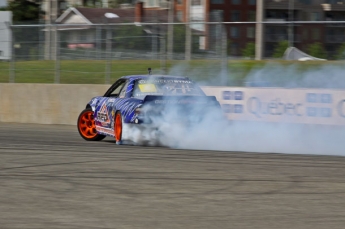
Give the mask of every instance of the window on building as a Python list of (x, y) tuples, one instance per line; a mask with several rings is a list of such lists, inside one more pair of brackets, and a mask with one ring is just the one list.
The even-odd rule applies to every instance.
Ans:
[(177, 0), (177, 4), (182, 4), (182, 0)]
[(320, 21), (321, 19), (321, 13), (319, 12), (311, 12), (311, 15), (310, 20), (313, 21)]
[(211, 0), (211, 4), (224, 4), (224, 0)]
[(256, 0), (248, 0), (248, 4), (251, 5), (256, 5)]
[(235, 5), (240, 5), (241, 4), (241, 0), (231, 0), (232, 4)]
[(231, 55), (237, 55), (238, 51), (238, 43), (231, 43), (231, 50), (230, 51)]
[(210, 21), (212, 22), (216, 22), (223, 21), (223, 10), (211, 10), (210, 15)]
[(236, 10), (232, 10), (234, 11), (231, 11), (231, 20), (234, 21), (240, 21), (240, 11)]
[(146, 7), (158, 6), (158, 1), (156, 0), (149, 0), (144, 3), (147, 3)]
[(88, 37), (88, 32), (86, 31), (81, 31), (79, 34), (79, 42), (86, 42)]
[(183, 12), (179, 10), (176, 12), (177, 21), (178, 20), (179, 22), (183, 21)]
[(238, 38), (239, 36), (239, 28), (237, 27), (230, 27), (230, 36), (233, 38)]
[(255, 36), (255, 28), (253, 27), (247, 27), (247, 38), (254, 38)]
[(250, 21), (256, 21), (256, 11), (250, 10), (249, 12), (248, 10), (248, 15), (247, 20)]
[(191, 4), (192, 6), (201, 5), (201, 0), (192, 0)]
[(320, 38), (320, 30), (318, 28), (314, 28), (312, 31), (312, 35), (314, 40), (319, 40)]
[(59, 9), (65, 10), (66, 8), (67, 10), (67, 3), (63, 1), (61, 2), (59, 2)]

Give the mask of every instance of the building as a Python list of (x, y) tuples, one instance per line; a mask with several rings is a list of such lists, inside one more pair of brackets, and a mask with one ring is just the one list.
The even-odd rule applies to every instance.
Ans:
[(41, 2), (41, 8), (45, 13), (45, 23), (48, 25), (45, 29), (45, 51), (44, 53), (45, 59), (55, 59), (56, 55), (57, 47), (53, 44), (56, 44), (56, 34), (54, 30), (49, 25), (55, 23), (56, 19), (62, 15), (70, 6), (87, 6), (104, 7), (104, 8), (108, 7), (108, 0), (103, 0), (99, 1), (93, 0), (46, 0)]
[[(330, 56), (336, 52), (340, 45), (345, 42), (344, 24), (330, 24), (316, 23), (294, 24), (290, 26), (281, 22), (296, 21), (345, 21), (345, 0), (262, 0), (262, 5), (258, 5), (256, 0), (190, 0), (175, 0), (175, 12), (178, 18), (182, 21), (187, 21), (193, 18), (193, 14), (199, 13), (199, 20), (210, 21), (214, 21), (218, 20), (226, 22), (253, 22), (257, 20), (257, 13), (263, 14), (263, 21), (274, 23), (270, 24), (264, 24), (263, 29), (263, 37), (264, 57), (270, 57), (277, 43), (285, 40), (289, 41), (290, 45), (306, 51), (309, 45), (316, 42), (322, 43)], [(241, 50), (250, 42), (255, 42), (256, 31), (257, 25), (247, 23), (239, 25), (227, 25), (226, 29), (230, 47), (229, 46), (230, 55), (241, 55)], [(191, 4), (190, 11), (188, 11), (188, 4)], [(212, 36), (213, 31), (209, 31), (209, 35)], [(278, 22), (282, 24), (272, 24)]]
[[(238, 0), (174, 0), (172, 10), (174, 17), (173, 21), (182, 22), (194, 21), (201, 22), (217, 21), (230, 22), (249, 22), (247, 23), (227, 25), (223, 28), (226, 32), (228, 40), (228, 54), (234, 56), (241, 56), (243, 50), (249, 42), (253, 42), (263, 48), (263, 57), (271, 57), (274, 50), (278, 42), (287, 40), (290, 45), (298, 48), (303, 51), (307, 51), (309, 45), (316, 42), (323, 44), (330, 57), (334, 55), (338, 49), (345, 41), (344, 25), (340, 24), (325, 24), (319, 23), (289, 24), (283, 22), (296, 21), (345, 21), (345, 0)], [(212, 38), (217, 32), (216, 26), (209, 26), (195, 23), (193, 29), (200, 32), (200, 45), (206, 49), (212, 49), (212, 44), (218, 43)], [(167, 17), (169, 9), (169, 0), (143, 0), (143, 9), (148, 12), (153, 9), (160, 10), (165, 10)], [(86, 4), (94, 1), (70, 0), (72, 1), (58, 1), (54, 7), (60, 6), (61, 10), (74, 2), (77, 4)], [(254, 23), (262, 13), (262, 21), (273, 23), (260, 26)], [(54, 14), (50, 14), (52, 19), (61, 15), (59, 10)], [(262, 42), (256, 38), (261, 34), (263, 37)], [(124, 6), (134, 9), (131, 4), (125, 4)], [(151, 18), (156, 18), (153, 14)], [(108, 5), (105, 2), (103, 6)]]

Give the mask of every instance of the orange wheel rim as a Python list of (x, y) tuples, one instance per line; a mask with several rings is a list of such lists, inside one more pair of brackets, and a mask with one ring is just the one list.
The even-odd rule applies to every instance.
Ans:
[(118, 114), (116, 114), (115, 123), (115, 140), (117, 141), (121, 141), (122, 133), (122, 123), (121, 116), (118, 112)]
[(93, 112), (91, 111), (86, 111), (88, 112), (84, 112), (81, 116), (78, 123), (80, 132), (85, 138), (92, 138), (96, 136), (97, 134), (95, 123), (93, 116)]

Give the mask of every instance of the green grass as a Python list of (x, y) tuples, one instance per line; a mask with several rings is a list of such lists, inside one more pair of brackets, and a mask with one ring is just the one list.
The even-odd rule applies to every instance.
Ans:
[[(224, 76), (221, 72), (221, 60), (195, 60), (191, 61), (166, 61), (166, 73), (187, 76), (197, 81), (206, 81), (210, 84), (216, 85), (221, 77), (227, 77), (228, 85), (235, 86), (243, 86), (249, 74), (255, 71), (269, 71), (275, 74), (267, 74), (264, 79), (274, 83), (278, 86), (287, 80), (296, 79), (300, 79), (306, 71), (320, 69), (325, 66), (335, 66), (342, 67), (345, 62), (327, 61), (310, 61), (306, 62), (290, 61), (266, 61), (244, 60), (235, 60), (228, 61), (227, 68), (228, 75)], [(108, 65), (108, 61), (90, 60), (63, 60), (58, 67), (55, 61), (16, 61), (14, 65), (15, 83), (53, 83), (56, 76), (56, 67), (60, 68), (59, 75), (61, 84), (104, 84), (106, 81), (106, 70)], [(114, 60), (110, 62), (110, 84), (122, 76), (136, 74), (147, 74), (147, 68), (151, 67), (154, 75), (163, 73), (161, 67), (165, 65), (159, 60)], [(0, 82), (3, 83), (9, 82), (11, 64), (8, 62), (0, 62)]]

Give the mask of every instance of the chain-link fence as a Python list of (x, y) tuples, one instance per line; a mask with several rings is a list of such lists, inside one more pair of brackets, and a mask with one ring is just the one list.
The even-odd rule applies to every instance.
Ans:
[[(131, 23), (78, 25), (74, 24), (0, 25), (1, 31), (9, 31), (0, 35), (0, 45), (8, 47), (8, 52), (0, 52), (2, 59), (0, 63), (0, 82), (47, 83), (88, 83), (109, 84), (123, 75), (142, 74), (147, 74), (147, 68), (151, 67), (154, 74), (166, 74), (185, 75), (200, 81), (206, 81), (210, 84), (217, 84), (238, 86), (249, 85), (253, 79), (250, 76), (257, 72), (259, 68), (267, 67), (267, 61), (254, 61), (258, 51), (262, 52), (261, 59), (278, 61), (280, 67), (291, 64), (282, 60), (292, 58), (302, 67), (295, 71), (286, 71), (279, 67), (279, 76), (275, 76), (275, 85), (284, 85), (284, 74), (294, 77), (298, 71), (317, 65), (335, 64), (342, 65), (333, 60), (341, 60), (345, 58), (345, 22), (306, 22), (268, 21), (258, 24), (254, 22), (219, 22), (216, 16), (210, 15), (210, 23)], [(291, 55), (287, 58), (287, 47), (295, 47), (297, 55)], [(318, 57), (318, 62), (304, 62), (300, 60), (316, 60)], [(271, 65), (270, 70), (275, 71), (277, 67)], [(328, 61), (320, 62), (320, 58)]]

